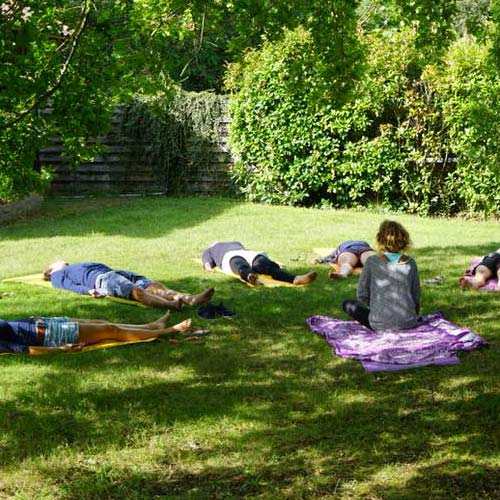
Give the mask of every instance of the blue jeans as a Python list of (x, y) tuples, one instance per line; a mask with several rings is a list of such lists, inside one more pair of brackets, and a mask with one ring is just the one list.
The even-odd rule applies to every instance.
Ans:
[(153, 281), (144, 276), (138, 275), (128, 271), (118, 270), (120, 271), (110, 271), (100, 275), (96, 278), (95, 287), (96, 291), (101, 295), (107, 295), (127, 299), (129, 299), (133, 288), (140, 288), (144, 289), (154, 282)]

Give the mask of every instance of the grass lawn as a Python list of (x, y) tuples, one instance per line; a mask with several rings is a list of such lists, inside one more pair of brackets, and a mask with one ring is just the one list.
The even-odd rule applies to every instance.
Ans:
[[(460, 291), (455, 282), (472, 257), (500, 247), (500, 223), (394, 216), (410, 230), (422, 280), (442, 274), (446, 279), (442, 286), (423, 286), (422, 313), (441, 310), (448, 319), (469, 327), (489, 340), (490, 347), (460, 355), (461, 364), (450, 367), (430, 367), (394, 373), (365, 373), (357, 362), (334, 357), (323, 340), (306, 329), (305, 318), (315, 314), (341, 315), (341, 300), (355, 295), (356, 278), (329, 283), (325, 266), (311, 287), (254, 289), (218, 273), (205, 273), (196, 260), (210, 241), (238, 239), (251, 249), (263, 250), (294, 272), (308, 271), (313, 247), (332, 247), (346, 238), (372, 241), (384, 214), (262, 206), (221, 199), (113, 199), (49, 201), (37, 217), (0, 229), (0, 278), (35, 273), (57, 257), (73, 261), (95, 260), (151, 276), (176, 289), (195, 292), (212, 285), (216, 287), (215, 301), (223, 301), (238, 317), (210, 322), (198, 319), (191, 308), (171, 315), (176, 322), (193, 315), (195, 325), (211, 328), (204, 344), (156, 342), (90, 352), (33, 357), (4, 355), (0, 359), (0, 498), (34, 499), (265, 498), (400, 499), (498, 499), (500, 494), (500, 355), (500, 294)], [(154, 320), (162, 311), (124, 305), (60, 291), (9, 283), (1, 285), (0, 317), (10, 319), (32, 315), (63, 315), (139, 323)]]

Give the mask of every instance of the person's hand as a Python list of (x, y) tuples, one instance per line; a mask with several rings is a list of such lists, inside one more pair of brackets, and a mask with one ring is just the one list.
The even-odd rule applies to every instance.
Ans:
[(209, 265), (211, 264), (205, 263), (204, 268), (207, 271), (212, 272), (213, 270), (213, 268)]
[(60, 347), (61, 350), (67, 352), (77, 352), (82, 350), (85, 345), (84, 343), (76, 343), (74, 344), (66, 344)]
[(88, 292), (92, 297), (97, 298), (103, 297), (103, 295), (99, 294), (100, 293), (96, 291), (98, 290), (92, 289)]

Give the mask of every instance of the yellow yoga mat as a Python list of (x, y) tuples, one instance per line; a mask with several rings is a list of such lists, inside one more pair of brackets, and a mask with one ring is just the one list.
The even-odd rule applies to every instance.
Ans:
[[(313, 248), (313, 252), (317, 255), (323, 257), (329, 255), (333, 252), (334, 248)], [(339, 272), (341, 267), (334, 263), (330, 263), (329, 265), (337, 272)], [(353, 269), (353, 274), (360, 274), (362, 271), (362, 267), (357, 267)]]
[[(79, 351), (74, 352), (82, 352), (91, 351), (99, 349), (126, 345), (131, 344), (141, 343), (154, 341), (159, 339), (154, 338), (150, 338), (152, 339), (129, 341), (122, 341), (124, 342), (116, 341), (107, 341), (90, 345), (85, 346)], [(48, 354), (53, 352), (51, 350), (46, 352), (42, 352), (35, 354), (31, 355), (43, 355)]]
[(259, 279), (262, 285), (253, 285), (241, 279), (239, 275), (232, 273), (228, 273), (217, 267), (213, 269), (214, 271), (230, 276), (239, 280), (251, 287), (257, 288), (261, 286), (268, 287), (291, 287), (304, 286), (302, 285), (294, 285), (291, 283), (275, 280), (271, 276), (262, 274), (258, 274)]
[[(291, 283), (274, 280), (271, 276), (262, 274), (258, 275), (262, 285), (257, 285), (255, 286), (241, 279), (239, 275), (232, 273), (228, 273), (224, 271), (218, 267), (214, 267), (213, 271), (226, 275), (239, 280), (243, 282), (250, 287), (257, 288), (262, 286), (267, 287), (298, 287), (304, 285), (294, 285)], [(200, 259), (195, 259), (196, 263), (200, 263)]]
[[(36, 274), (28, 275), (10, 278), (3, 279), (2, 282), (7, 283), (20, 283), (30, 285), (39, 286), (47, 288), (53, 289), (52, 285), (50, 281), (45, 281), (42, 277), (41, 272)], [(146, 307), (146, 306), (136, 301), (121, 298), (117, 297), (107, 296), (105, 298), (112, 301), (120, 303), (142, 307)]]

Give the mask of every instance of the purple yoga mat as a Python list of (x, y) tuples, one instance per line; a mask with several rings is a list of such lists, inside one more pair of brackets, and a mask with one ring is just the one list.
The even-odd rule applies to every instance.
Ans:
[(460, 363), (455, 351), (462, 350), (471, 350), (487, 343), (484, 339), (467, 328), (456, 325), (444, 319), (442, 313), (436, 312), (423, 317), (416, 327), (408, 330), (376, 332), (372, 331), (355, 321), (347, 321), (332, 317), (324, 316), (313, 316), (307, 319), (307, 324), (312, 331), (324, 337), (337, 355), (341, 357), (359, 360), (366, 371), (393, 371), (430, 365), (450, 365)]

